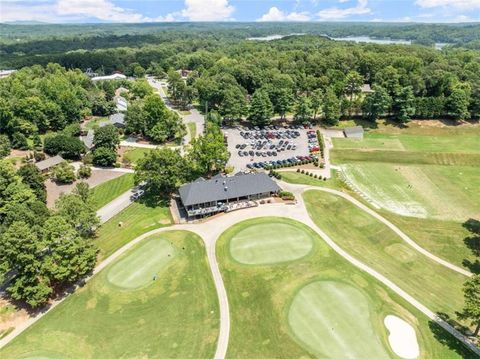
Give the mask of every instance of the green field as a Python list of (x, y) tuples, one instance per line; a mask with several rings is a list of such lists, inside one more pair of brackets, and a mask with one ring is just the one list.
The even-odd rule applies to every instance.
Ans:
[(118, 214), (105, 223), (99, 228), (97, 237), (95, 241), (100, 250), (99, 257), (100, 261), (107, 257), (126, 244), (140, 235), (154, 229), (170, 225), (172, 221), (169, 208), (160, 206), (155, 207), (151, 207), (144, 203), (138, 202), (134, 202), (129, 206)]
[(357, 189), (378, 205), (394, 213), (406, 216), (462, 221), (472, 218), (480, 217), (480, 170), (474, 167), (444, 166), (407, 166), (382, 163), (366, 163), (347, 164), (342, 166), (346, 177), (353, 185)]
[[(424, 248), (438, 256), (450, 262), (459, 266), (465, 266), (465, 260), (467, 263), (474, 263), (476, 257), (471, 250), (465, 245), (464, 240), (471, 235), (462, 225), (462, 223), (449, 220), (440, 220), (428, 218), (420, 218), (398, 215), (388, 211), (380, 209), (377, 212), (388, 219), (408, 235), (417, 243)], [(348, 188), (343, 181), (339, 180), (336, 171), (333, 169), (333, 177), (326, 181), (319, 180), (296, 172), (282, 172), (282, 179), (287, 182), (292, 183), (331, 188), (347, 193), (367, 205), (366, 201)]]
[(463, 303), (462, 285), (467, 278), (438, 264), (419, 253), (407, 244), (385, 225), (346, 200), (338, 196), (323, 192), (312, 190), (304, 193), (306, 205), (312, 220), (338, 244), (350, 254), (387, 277), (408, 293), (434, 311), (446, 313), (456, 319), (455, 311), (461, 310)]
[[(126, 253), (118, 260), (97, 275), (83, 287), (33, 325), (0, 351), (0, 357), (5, 359), (16, 358), (149, 358), (212, 358), (215, 350), (219, 324), (217, 296), (206, 258), (205, 250), (201, 239), (192, 233), (183, 231), (175, 231), (152, 236)], [(119, 263), (125, 265), (122, 275), (128, 283), (130, 275), (140, 270), (147, 280), (138, 290), (125, 290), (110, 283), (109, 277)], [(175, 255), (167, 264), (153, 249), (166, 244), (175, 250)], [(152, 281), (152, 270), (159, 275), (156, 280)], [(141, 265), (147, 266), (149, 270), (142, 271)], [(135, 260), (140, 255), (144, 261)], [(152, 248), (150, 243), (156, 243)], [(145, 285), (148, 278), (149, 284)]]
[(349, 357), (356, 358), (388, 358), (389, 356), (373, 326), (373, 316), (371, 312), (369, 298), (354, 286), (335, 281), (316, 281), (305, 286), (295, 295), (288, 313), (288, 321), (296, 337), (306, 345), (312, 352), (321, 357), (328, 353), (328, 357), (335, 358)]
[(126, 173), (126, 174), (103, 183), (97, 186), (92, 189), (92, 196), (94, 200), (96, 210), (104, 206), (134, 186), (134, 175), (131, 173)]
[(144, 155), (152, 151), (152, 149), (146, 148), (129, 148), (125, 153), (123, 157), (126, 160), (132, 164), (134, 164), (138, 163), (138, 161), (144, 157)]
[(370, 129), (366, 132), (363, 140), (333, 138), (334, 148), (331, 152), (332, 162), (339, 164), (350, 162), (386, 162), (402, 164), (456, 165), (461, 166), (480, 166), (480, 143), (478, 139), (480, 135), (480, 126), (423, 127), (415, 123), (410, 124), (405, 128), (380, 123), (378, 129)]
[[(239, 262), (245, 264), (270, 264), (284, 262), (294, 260), (305, 256), (312, 250), (313, 246), (312, 238), (306, 232), (299, 230), (299, 226), (295, 223), (286, 223), (282, 220), (276, 221), (273, 219), (268, 223), (260, 224), (242, 229), (234, 235), (230, 241), (230, 252), (233, 258)], [(278, 233), (283, 234), (278, 237)]]
[[(385, 315), (394, 314), (409, 322), (415, 329), (423, 358), (474, 358), (470, 354), (414, 308), (364, 272), (358, 270), (340, 257), (318, 237), (314, 231), (304, 225), (288, 219), (270, 218), (258, 218), (239, 223), (223, 233), (217, 242), (216, 253), (229, 298), (231, 327), (227, 358), (288, 358), (333, 357), (330, 353), (342, 353), (341, 357), (363, 357), (356, 354), (365, 349), (368, 358), (372, 351), (386, 353), (388, 357), (395, 358), (388, 344), (388, 334), (383, 322)], [(251, 227), (254, 233), (257, 226), (280, 222), (297, 226), (299, 232), (306, 234), (316, 243), (308, 255), (298, 260), (267, 265), (248, 265), (240, 263), (233, 258), (231, 252), (231, 242), (239, 232)], [(325, 325), (327, 318), (332, 319), (332, 314), (338, 315), (337, 320), (349, 320), (352, 328), (347, 328), (345, 322), (337, 327), (348, 340), (348, 346), (332, 338), (331, 328)], [(330, 292), (313, 284), (320, 283), (331, 283)], [(356, 308), (341, 308), (353, 302), (356, 306), (360, 297), (363, 302)], [(281, 228), (274, 232), (279, 239), (284, 237)], [(367, 302), (368, 312), (357, 316)], [(323, 298), (336, 299), (339, 306), (334, 309), (334, 302)], [(319, 315), (324, 315), (326, 320), (317, 320)], [(366, 348), (365, 341), (376, 348)], [(355, 315), (356, 320), (352, 320), (351, 315)], [(309, 288), (316, 289), (310, 293)], [(346, 287), (344, 294), (340, 293)], [(350, 296), (354, 291), (356, 296)], [(312, 305), (312, 300), (318, 304)]]

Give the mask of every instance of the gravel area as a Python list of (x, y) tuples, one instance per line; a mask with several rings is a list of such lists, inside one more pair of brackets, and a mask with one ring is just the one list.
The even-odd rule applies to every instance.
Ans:
[[(47, 191), (47, 207), (53, 208), (56, 200), (60, 197), (61, 193), (70, 193), (73, 189), (78, 181), (71, 184), (58, 184), (48, 179), (45, 183)], [(93, 170), (90, 178), (83, 180), (84, 182), (88, 183), (91, 188), (96, 186), (109, 180), (116, 178), (125, 174), (126, 173), (109, 170)]]

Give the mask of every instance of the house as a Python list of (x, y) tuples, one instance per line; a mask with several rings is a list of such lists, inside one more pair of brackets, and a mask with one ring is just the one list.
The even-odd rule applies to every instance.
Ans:
[(82, 141), (89, 150), (93, 147), (94, 131), (93, 129), (90, 129), (85, 136), (80, 136), (81, 141)]
[(57, 156), (51, 157), (42, 161), (36, 162), (35, 165), (42, 173), (45, 173), (49, 171), (49, 169), (59, 164), (65, 160), (59, 155), (55, 155)]
[(101, 123), (99, 127), (103, 127), (107, 125), (112, 125), (120, 129), (121, 127), (121, 129), (125, 128), (125, 115), (122, 113), (117, 113), (110, 115), (109, 120), (109, 121)]
[(9, 76), (18, 70), (0, 70), (0, 78), (5, 78)]
[(92, 77), (91, 80), (94, 81), (100, 81), (119, 80), (123, 80), (127, 78), (125, 75), (117, 73), (114, 74), (106, 76), (100, 76)]
[(180, 187), (179, 191), (181, 202), (186, 211), (189, 218), (200, 218), (220, 212), (227, 211), (243, 203), (269, 197), (281, 191), (281, 187), (265, 173), (239, 173), (234, 176), (227, 177), (227, 176), (218, 175), (208, 180), (200, 178), (193, 182), (184, 185)]
[(372, 91), (370, 84), (363, 84), (360, 89), (361, 93), (366, 94), (373, 93), (374, 91), (373, 89)]
[(127, 109), (128, 105), (127, 101), (124, 97), (120, 96), (118, 96), (115, 98), (116, 108), (117, 112), (125, 112)]
[(343, 130), (344, 134), (346, 138), (350, 138), (363, 139), (364, 134), (364, 130), (362, 126), (357, 126), (353, 127), (348, 127)]

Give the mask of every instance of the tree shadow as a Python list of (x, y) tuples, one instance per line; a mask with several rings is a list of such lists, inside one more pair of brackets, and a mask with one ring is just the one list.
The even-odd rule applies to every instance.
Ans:
[[(431, 320), (428, 323), (430, 329), (434, 337), (439, 343), (453, 351), (459, 355), (463, 358), (476, 358), (478, 357), (457, 339), (443, 328), (439, 324), (437, 321)], [(450, 318), (448, 314), (439, 312), (440, 313), (436, 313), (441, 319), (457, 329), (464, 331), (461, 329), (466, 329), (457, 322)]]
[(397, 121), (397, 120), (391, 118), (387, 118), (385, 121), (385, 125), (388, 125), (399, 128), (400, 129), (405, 129), (408, 127), (405, 123)]
[[(480, 221), (476, 220), (477, 219), (470, 218), (461, 225), (469, 231), (472, 235), (465, 238), (464, 241), (465, 245), (469, 248), (476, 257), (480, 257)], [(480, 273), (480, 260), (478, 259), (472, 261), (465, 259), (462, 264), (471, 270), (470, 271), (477, 274)]]

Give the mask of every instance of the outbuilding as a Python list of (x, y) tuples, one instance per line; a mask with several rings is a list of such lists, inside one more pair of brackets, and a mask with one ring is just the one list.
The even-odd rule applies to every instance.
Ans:
[(180, 198), (189, 218), (198, 218), (238, 208), (242, 208), (242, 204), (247, 204), (253, 201), (272, 196), (280, 192), (281, 190), (277, 183), (264, 173), (239, 173), (230, 177), (219, 175), (207, 180), (200, 178), (193, 182), (181, 186), (179, 190)]
[(362, 126), (356, 126), (352, 127), (348, 127), (343, 130), (344, 134), (346, 138), (350, 138), (363, 139), (364, 134), (364, 130)]
[(42, 173), (46, 173), (47, 172), (53, 167), (59, 164), (65, 160), (59, 155), (55, 156), (51, 157), (42, 161), (36, 162), (35, 165)]

